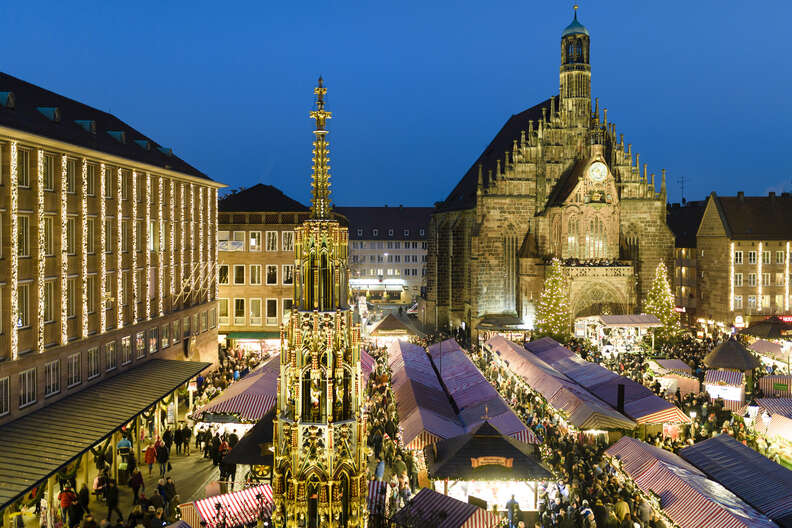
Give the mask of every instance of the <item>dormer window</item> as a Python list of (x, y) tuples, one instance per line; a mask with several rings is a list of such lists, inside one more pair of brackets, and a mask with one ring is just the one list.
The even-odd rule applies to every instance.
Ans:
[(393, 229), (389, 229), (388, 232), (388, 236), (391, 237), (394, 235), (394, 231)]
[(75, 120), (74, 122), (84, 130), (87, 132), (96, 135), (96, 122), (93, 120)]
[(419, 236), (423, 236), (422, 237), (425, 235), (425, 231), (424, 229), (420, 229), (419, 232)]
[(156, 148), (163, 154), (170, 157), (171, 156), (173, 155), (172, 149), (167, 147), (162, 147), (160, 146)]
[(375, 238), (379, 236), (379, 230), (377, 229), (373, 229), (372, 232), (373, 237), (375, 237)]
[(362, 237), (363, 235), (363, 230), (362, 228), (358, 228), (357, 231), (357, 235), (358, 237)]
[(106, 132), (110, 135), (120, 143), (124, 144), (125, 142), (125, 132), (123, 131), (115, 131), (109, 130)]
[(60, 122), (61, 116), (60, 111), (58, 107), (37, 107), (37, 110), (51, 121), (56, 122)]
[(8, 91), (0, 92), (0, 103), (3, 107), (11, 109), (15, 108), (15, 97), (13, 92)]
[(133, 141), (143, 149), (147, 151), (149, 151), (151, 147), (150, 141), (141, 139), (137, 139)]
[(408, 238), (410, 234), (410, 233), (409, 229), (405, 229), (403, 232), (405, 238)]

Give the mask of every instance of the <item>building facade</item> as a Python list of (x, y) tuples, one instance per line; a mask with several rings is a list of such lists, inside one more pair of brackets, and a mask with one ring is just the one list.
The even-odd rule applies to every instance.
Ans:
[(353, 324), (352, 313), (347, 305), (348, 289), (347, 265), (348, 231), (331, 213), (326, 121), (331, 115), (324, 108), (325, 89), (320, 78), (316, 89), (317, 107), (310, 115), (316, 122), (312, 181), (313, 195), (310, 217), (297, 227), (294, 253), (296, 268), (293, 294), (295, 301), (283, 333), (284, 345), (281, 353), (276, 422), (273, 436), (274, 454), (272, 485), (275, 506), (272, 517), (274, 525), (291, 528), (325, 526), (331, 528), (365, 526), (368, 518), (366, 503), (368, 484), (365, 423), (362, 411), (364, 383), (360, 362), (360, 328)]
[(308, 208), (269, 185), (258, 184), (220, 199), (219, 204), (218, 229), (218, 300), (219, 334), (221, 341), (224, 335), (228, 344), (258, 351), (276, 351), (280, 345), (280, 325), (289, 315), (293, 301), (294, 273), (295, 229), (310, 216)]
[(535, 305), (542, 289), (546, 268), (552, 258), (561, 258), (569, 286), (573, 316), (601, 313), (629, 313), (639, 309), (641, 299), (650, 288), (657, 264), (662, 260), (672, 267), (673, 235), (666, 224), (666, 194), (664, 170), (659, 185), (631, 148), (608, 119), (607, 109), (591, 108), (590, 32), (575, 18), (561, 36), (560, 94), (511, 117), (445, 200), (437, 204), (429, 229), (425, 323), (436, 326), (474, 328), (500, 325), (510, 328), (532, 328), (535, 317)]
[(790, 314), (790, 254), (792, 239), (792, 195), (785, 193), (778, 195), (772, 192), (767, 196), (747, 197), (741, 192), (734, 196), (719, 196), (713, 193), (709, 196), (697, 233), (698, 305), (698, 320), (707, 324), (720, 324), (724, 327), (746, 325), (753, 319), (776, 315)]
[(428, 225), (433, 209), (428, 207), (386, 207), (338, 207), (334, 209), (348, 220), (350, 236), (349, 260), (351, 292), (355, 295), (363, 295), (373, 302), (385, 302), (408, 303), (420, 296), (426, 284), (427, 240)]
[(116, 117), (4, 74), (0, 74), (0, 231), (2, 235), (0, 263), (0, 424), (12, 420), (153, 357), (202, 359), (212, 362), (216, 356), (216, 203), (219, 184)]
[(706, 201), (695, 201), (682, 204), (671, 204), (668, 208), (667, 222), (675, 237), (673, 286), (675, 295), (676, 308), (680, 316), (680, 321), (687, 326), (695, 326), (697, 322), (698, 288), (697, 243), (696, 236), (706, 205)]

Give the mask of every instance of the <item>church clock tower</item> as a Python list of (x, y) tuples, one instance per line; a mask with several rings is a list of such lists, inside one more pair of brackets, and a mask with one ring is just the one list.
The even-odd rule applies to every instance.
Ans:
[(352, 321), (352, 313), (347, 304), (347, 263), (348, 229), (332, 217), (330, 210), (330, 181), (326, 122), (332, 114), (324, 108), (326, 91), (321, 76), (314, 92), (317, 98), (316, 109), (309, 114), (316, 124), (313, 148), (312, 199), (310, 217), (296, 229), (294, 304), (288, 321), (282, 327), (277, 409), (274, 437), (273, 491), (274, 501), (273, 522), (276, 527), (307, 528), (366, 527), (367, 467), (365, 453), (366, 426), (362, 408), (360, 353), (360, 330)]
[(577, 19), (577, 6), (576, 4), (574, 18), (562, 33), (561, 44), (560, 90), (560, 110), (569, 125), (588, 128), (591, 115), (591, 73), (589, 48), (590, 50), (590, 36), (588, 31)]

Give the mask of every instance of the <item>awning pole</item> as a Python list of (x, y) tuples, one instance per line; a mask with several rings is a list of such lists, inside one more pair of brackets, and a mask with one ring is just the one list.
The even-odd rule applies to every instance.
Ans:
[(143, 426), (141, 416), (141, 414), (138, 414), (135, 419), (136, 420), (135, 431), (134, 444), (135, 442), (137, 456), (136, 460), (138, 466), (143, 467), (143, 462), (141, 457), (142, 453), (143, 434)]
[(118, 437), (121, 431), (117, 430), (111, 436), (111, 450), (113, 463), (112, 466), (113, 479), (118, 483), (118, 459), (117, 444), (119, 440)]

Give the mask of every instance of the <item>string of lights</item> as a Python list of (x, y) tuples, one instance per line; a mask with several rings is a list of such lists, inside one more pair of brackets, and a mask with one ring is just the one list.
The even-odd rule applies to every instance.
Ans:
[[(68, 248), (67, 187), (67, 168), (68, 158), (64, 153), (61, 157), (61, 173), (59, 193), (60, 198), (59, 211), (60, 216), (59, 259), (61, 294), (60, 345), (66, 345), (68, 341), (68, 313), (69, 303), (68, 280)], [(11, 267), (16, 270), (16, 265)]]
[(18, 315), (19, 311), (17, 290), (18, 284), (18, 217), (18, 146), (17, 142), (11, 142), (10, 151), (9, 206), (8, 204), (10, 236), (9, 253), (10, 264), (8, 282), (8, 286), (11, 292), (9, 305), (10, 313), (9, 338), (10, 357), (15, 360), (18, 356)]
[(106, 192), (105, 179), (105, 166), (102, 162), (100, 168), (99, 187), (97, 197), (99, 208), (99, 217), (98, 221), (99, 233), (98, 239), (99, 245), (98, 262), (98, 277), (99, 283), (98, 288), (101, 298), (101, 302), (98, 307), (99, 319), (99, 333), (105, 333), (107, 326), (107, 313), (106, 309), (108, 300), (107, 289), (106, 235), (106, 200), (105, 196)]
[(151, 175), (147, 171), (145, 174), (144, 201), (144, 219), (145, 245), (143, 249), (144, 261), (144, 276), (143, 280), (144, 292), (144, 309), (143, 320), (149, 320), (151, 312), (151, 290), (152, 286), (150, 278), (151, 262), (151, 251), (152, 247), (151, 232)]
[(122, 258), (123, 228), (123, 216), (122, 189), (123, 181), (121, 167), (116, 170), (116, 191), (115, 195), (117, 208), (116, 229), (117, 236), (115, 245), (116, 255), (116, 316), (117, 328), (123, 328), (124, 324), (124, 310), (122, 302), (123, 290), (129, 285), (125, 285), (123, 281), (123, 262)]
[(131, 247), (131, 283), (132, 325), (138, 323), (138, 299), (137, 270), (137, 183), (138, 173), (133, 170), (131, 181), (131, 211), (130, 215), (131, 219), (131, 231), (130, 235)]
[(45, 281), (44, 283), (46, 242), (44, 228), (44, 150), (37, 149), (36, 208), (37, 235), (36, 269), (37, 303), (38, 308), (36, 330), (36, 350), (40, 353), (44, 353), (44, 332), (45, 310)]
[(87, 175), (87, 160), (82, 157), (80, 177), (80, 228), (81, 232), (80, 267), (81, 295), (81, 314), (80, 337), (85, 338), (88, 334), (88, 302), (87, 248)]

